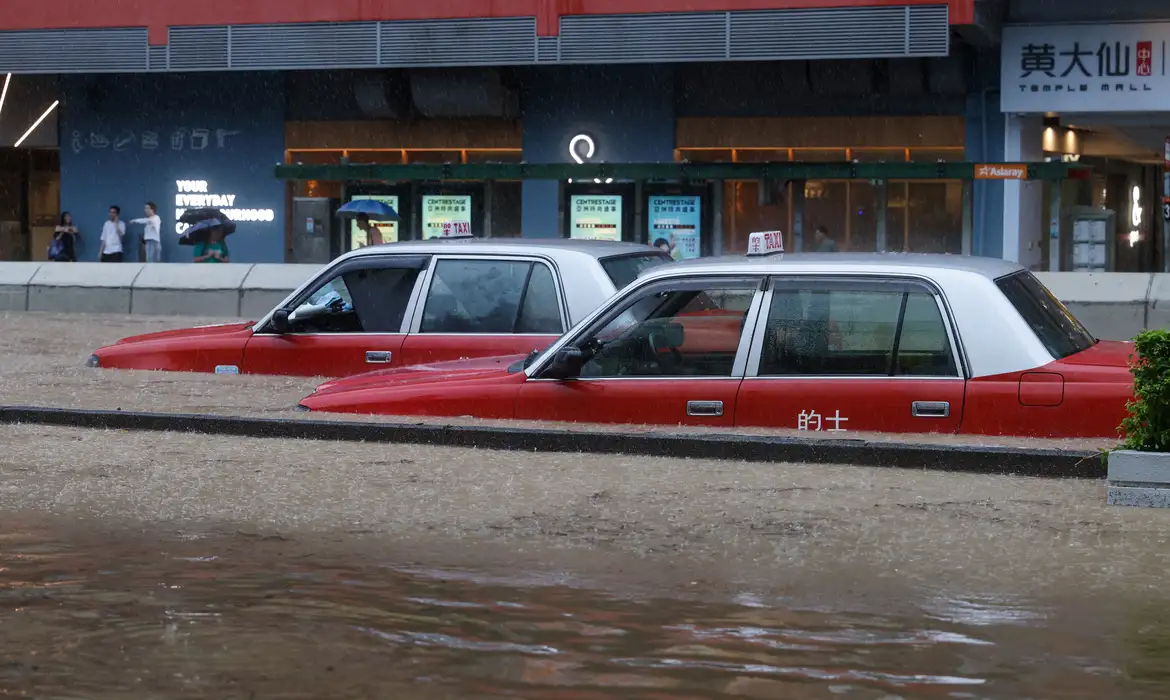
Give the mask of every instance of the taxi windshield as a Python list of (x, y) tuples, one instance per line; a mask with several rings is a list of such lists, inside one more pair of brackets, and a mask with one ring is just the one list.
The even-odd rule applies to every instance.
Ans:
[(1096, 340), (1053, 294), (1030, 272), (1023, 271), (996, 279), (996, 284), (1016, 309), (1054, 358), (1060, 359), (1082, 351), (1094, 345)]
[(641, 253), (632, 255), (613, 256), (600, 259), (600, 263), (618, 291), (631, 283), (642, 273), (647, 270), (674, 261), (668, 253), (664, 252)]

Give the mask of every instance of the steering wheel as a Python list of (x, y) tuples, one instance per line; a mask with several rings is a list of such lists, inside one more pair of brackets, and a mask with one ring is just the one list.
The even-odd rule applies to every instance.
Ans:
[[(660, 334), (652, 329), (647, 336), (647, 341), (648, 347), (654, 359), (660, 370), (666, 373), (669, 369), (663, 361), (663, 353), (659, 352), (659, 346)], [(661, 338), (661, 345), (668, 349), (672, 361), (671, 363), (673, 367), (681, 366), (683, 359), (681, 353), (677, 347), (669, 344), (665, 338)]]

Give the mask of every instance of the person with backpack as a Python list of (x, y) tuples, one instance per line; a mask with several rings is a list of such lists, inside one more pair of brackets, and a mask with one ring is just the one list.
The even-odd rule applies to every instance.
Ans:
[(48, 250), (48, 257), (49, 261), (66, 262), (76, 262), (76, 239), (80, 235), (72, 220), (71, 214), (66, 211), (61, 213), (59, 223), (55, 228), (52, 240)]

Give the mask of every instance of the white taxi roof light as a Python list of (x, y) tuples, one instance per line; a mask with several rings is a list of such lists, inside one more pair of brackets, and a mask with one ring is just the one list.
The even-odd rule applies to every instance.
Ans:
[(782, 231), (764, 231), (750, 233), (748, 238), (747, 257), (763, 256), (775, 254), (781, 254), (784, 252), (783, 235)]

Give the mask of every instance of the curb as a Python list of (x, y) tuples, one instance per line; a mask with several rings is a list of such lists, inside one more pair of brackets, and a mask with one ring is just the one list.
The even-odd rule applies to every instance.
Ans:
[(1106, 477), (1106, 465), (1097, 452), (1054, 449), (900, 443), (855, 439), (831, 440), (727, 434), (675, 435), (543, 429), (237, 417), (205, 414), (156, 413), (15, 406), (0, 406), (0, 424), (35, 424), (82, 428), (182, 432), (258, 438), (289, 438), (335, 441), (396, 443), (514, 451), (607, 454), (768, 462), (804, 462), (1038, 477), (1099, 479)]

